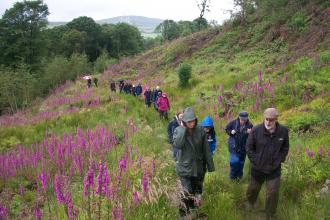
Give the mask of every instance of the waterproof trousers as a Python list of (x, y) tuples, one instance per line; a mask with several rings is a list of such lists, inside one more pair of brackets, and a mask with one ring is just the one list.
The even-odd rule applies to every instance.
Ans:
[(246, 154), (242, 156), (234, 153), (230, 153), (230, 179), (234, 180), (239, 179), (241, 179), (243, 176), (243, 171)]

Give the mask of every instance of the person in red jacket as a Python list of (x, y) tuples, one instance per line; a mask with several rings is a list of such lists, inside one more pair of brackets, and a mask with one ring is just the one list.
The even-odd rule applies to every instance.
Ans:
[(168, 110), (170, 110), (170, 104), (166, 93), (162, 93), (162, 94), (158, 99), (157, 101), (158, 111), (160, 115), (160, 118), (166, 118), (164, 119), (168, 120)]

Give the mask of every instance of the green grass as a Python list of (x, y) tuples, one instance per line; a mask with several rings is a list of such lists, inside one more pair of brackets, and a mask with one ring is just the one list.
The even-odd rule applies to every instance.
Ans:
[[(325, 154), (321, 160), (319, 157), (309, 158), (304, 154), (307, 147), (317, 153), (319, 146), (325, 151), (329, 148), (330, 138), (329, 131), (329, 83), (329, 48), (316, 52), (320, 60), (305, 56), (282, 67), (278, 65), (279, 59), (289, 55), (288, 44), (280, 40), (268, 43), (262, 42), (271, 21), (264, 20), (254, 27), (247, 29), (241, 27), (232, 29), (222, 35), (220, 34), (191, 56), (183, 59), (192, 66), (192, 78), (188, 87), (184, 89), (178, 88), (178, 78), (175, 66), (171, 66), (177, 55), (185, 52), (189, 46), (186, 42), (178, 45), (178, 41), (166, 48), (155, 48), (156, 57), (149, 58), (154, 61), (164, 58), (165, 64), (158, 66), (157, 71), (140, 80), (146, 84), (152, 79), (161, 79), (163, 91), (168, 93), (171, 103), (170, 117), (187, 106), (193, 106), (200, 121), (213, 110), (220, 92), (214, 90), (214, 86), (223, 85), (225, 91), (232, 94), (234, 117), (242, 109), (248, 109), (254, 125), (262, 122), (262, 109), (255, 112), (250, 111), (256, 97), (250, 95), (245, 100), (241, 100), (242, 96), (233, 89), (234, 84), (240, 82), (256, 82), (258, 72), (263, 70), (264, 76), (274, 81), (288, 73), (290, 83), (278, 83), (275, 91), (276, 99), (265, 99), (262, 108), (273, 104), (281, 111), (279, 121), (290, 128), (290, 151), (286, 162), (283, 166), (280, 201), (277, 211), (279, 219), (330, 219), (329, 209), (330, 205), (329, 194), (316, 198), (316, 194), (330, 176), (330, 161)], [(123, 94), (112, 95), (116, 101), (108, 102), (108, 82), (101, 82), (94, 94), (101, 97), (102, 102), (100, 106), (92, 108), (82, 108), (77, 112), (55, 119), (24, 126), (13, 126), (0, 128), (0, 150), (5, 153), (17, 144), (26, 146), (42, 141), (46, 131), (59, 135), (76, 132), (77, 127), (93, 129), (101, 124), (117, 135), (121, 143), (116, 153), (122, 153), (127, 146), (139, 148), (142, 155), (148, 159), (152, 158), (156, 159), (157, 177), (161, 181), (163, 193), (156, 201), (145, 203), (138, 207), (132, 207), (131, 213), (126, 215), (127, 219), (176, 219), (178, 212), (177, 205), (174, 200), (177, 180), (171, 155), (171, 146), (167, 143), (166, 122), (160, 120), (153, 108), (146, 108), (142, 99)], [(263, 214), (246, 212), (244, 208), (245, 196), (249, 178), (249, 162), (247, 158), (242, 183), (233, 183), (229, 178), (229, 154), (227, 148), (227, 136), (222, 128), (228, 123), (228, 119), (223, 118), (215, 122), (218, 144), (214, 160), (217, 171), (206, 175), (203, 205), (201, 211), (207, 213), (210, 219), (261, 219)], [(18, 218), (25, 204), (32, 210), (36, 198), (35, 185), (23, 177), (4, 182), (0, 181), (0, 190), (9, 190), (12, 195), (12, 201), (6, 201), (10, 206), (11, 218)], [(80, 210), (79, 219), (86, 219), (86, 201), (82, 201), (82, 186), (78, 180), (72, 186), (74, 202)], [(50, 197), (53, 216), (61, 219), (66, 218), (65, 208), (56, 204), (54, 194), (50, 193)], [(84, 82), (78, 82), (60, 95), (72, 96), (85, 90)], [(132, 119), (138, 131), (127, 142), (123, 142), (125, 129), (133, 129), (128, 123)], [(263, 187), (257, 202), (257, 209), (263, 209), (265, 200), (265, 191)], [(113, 162), (118, 155), (106, 155), (107, 161), (113, 167), (118, 165)], [(126, 69), (126, 72), (135, 74), (119, 77), (133, 79), (138, 69)], [(20, 196), (18, 191), (21, 184), (28, 191), (24, 196)], [(45, 215), (49, 215), (48, 208), (45, 204), (41, 208)], [(53, 111), (66, 108), (69, 106), (56, 106)], [(310, 99), (304, 99), (307, 90), (310, 90)], [(248, 38), (241, 37), (241, 32), (248, 34)], [(103, 213), (108, 212), (105, 204), (102, 208)], [(38, 108), (41, 110), (47, 107), (45, 103)], [(307, 131), (301, 132), (304, 127), (310, 127)], [(205, 94), (205, 100), (200, 97), (201, 93)], [(272, 67), (271, 71), (266, 71), (266, 67)], [(149, 66), (147, 61), (141, 65)], [(218, 111), (224, 111), (222, 106)]]

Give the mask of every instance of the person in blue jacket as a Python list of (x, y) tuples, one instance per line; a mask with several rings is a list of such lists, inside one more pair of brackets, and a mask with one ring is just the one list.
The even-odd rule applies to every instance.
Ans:
[(246, 156), (246, 152), (245, 147), (249, 133), (250, 133), (253, 126), (248, 117), (248, 112), (242, 110), (239, 114), (238, 118), (228, 123), (225, 129), (226, 133), (229, 135), (228, 144), (230, 155), (230, 179), (234, 180), (243, 178), (243, 172), (244, 164)]
[(136, 96), (140, 96), (142, 93), (142, 87), (140, 83), (136, 86), (135, 92), (136, 94)]
[(201, 124), (204, 130), (207, 135), (208, 142), (210, 147), (210, 149), (212, 156), (213, 156), (216, 149), (217, 140), (216, 139), (216, 133), (215, 133), (213, 121), (211, 117), (210, 116), (206, 116), (203, 120)]

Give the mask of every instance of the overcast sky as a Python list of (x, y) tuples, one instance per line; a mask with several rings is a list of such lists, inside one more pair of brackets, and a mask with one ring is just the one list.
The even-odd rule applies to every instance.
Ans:
[[(43, 0), (48, 6), (50, 14), (47, 19), (50, 21), (69, 21), (80, 16), (88, 16), (96, 20), (126, 15), (135, 15), (155, 18), (168, 19), (172, 19), (176, 21), (183, 20), (193, 20), (199, 16), (199, 11), (197, 5), (197, 0)], [(224, 10), (233, 9), (233, 0), (211, 0), (210, 11), (206, 13), (204, 17), (208, 20), (215, 20), (220, 23), (225, 19), (229, 18), (229, 13), (224, 14)], [(17, 0), (0, 0), (0, 16), (2, 16), (6, 9), (10, 9)]]

